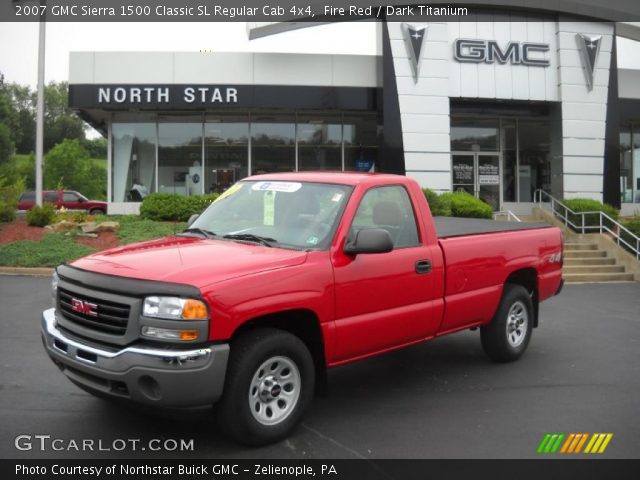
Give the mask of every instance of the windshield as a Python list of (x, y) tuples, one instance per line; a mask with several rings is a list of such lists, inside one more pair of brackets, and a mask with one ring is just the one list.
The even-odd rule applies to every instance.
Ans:
[(323, 183), (266, 181), (244, 181), (235, 184), (226, 191), (191, 225), (190, 229), (206, 231), (220, 237), (257, 242), (267, 245), (288, 248), (311, 249), (326, 249), (330, 243), (351, 190), (349, 186)]

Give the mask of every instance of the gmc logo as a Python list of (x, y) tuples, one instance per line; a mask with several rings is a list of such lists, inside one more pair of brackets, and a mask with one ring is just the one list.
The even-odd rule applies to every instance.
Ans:
[(544, 52), (549, 51), (549, 44), (525, 42), (509, 42), (504, 50), (500, 47), (496, 41), (464, 39), (457, 39), (454, 44), (454, 56), (457, 61), (468, 63), (494, 63), (505, 64), (509, 62), (522, 65), (546, 67), (550, 64), (549, 60), (544, 58)]
[(90, 316), (97, 317), (97, 305), (92, 303), (81, 300), (72, 297), (71, 302), (71, 307), (74, 311)]

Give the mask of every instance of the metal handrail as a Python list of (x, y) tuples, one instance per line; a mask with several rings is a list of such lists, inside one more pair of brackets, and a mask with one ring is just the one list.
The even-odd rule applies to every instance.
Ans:
[(521, 222), (523, 221), (510, 210), (504, 210), (502, 211), (498, 211), (493, 213), (493, 219), (496, 220), (498, 216), (505, 216), (507, 217), (507, 221), (512, 221), (509, 219), (513, 219), (517, 222)]
[[(588, 231), (596, 230), (599, 233), (608, 233), (616, 239), (617, 244), (626, 246), (635, 256), (638, 261), (640, 261), (640, 238), (618, 222), (605, 213), (601, 211), (575, 212), (560, 201), (547, 192), (541, 189), (537, 189), (534, 193), (534, 203), (537, 203), (540, 208), (544, 208), (542, 203), (550, 203), (550, 210), (553, 215), (563, 221), (566, 227), (570, 227), (575, 231), (584, 234)], [(585, 215), (599, 215), (599, 225), (585, 225)], [(579, 216), (581, 220), (579, 225), (575, 223), (570, 219), (570, 215), (575, 217)], [(623, 238), (621, 232), (625, 232), (630, 238), (630, 242)], [(542, 199), (547, 199), (546, 202)]]

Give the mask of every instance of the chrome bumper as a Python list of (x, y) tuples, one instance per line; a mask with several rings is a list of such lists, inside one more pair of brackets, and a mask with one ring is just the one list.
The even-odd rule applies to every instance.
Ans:
[(179, 350), (130, 346), (115, 351), (84, 343), (68, 336), (56, 327), (56, 311), (52, 308), (42, 312), (42, 338), (45, 349), (53, 361), (71, 381), (88, 389), (119, 398), (126, 398), (142, 403), (170, 407), (200, 406), (213, 403), (221, 396), (224, 384), (229, 348), (228, 344), (215, 344), (203, 348)]

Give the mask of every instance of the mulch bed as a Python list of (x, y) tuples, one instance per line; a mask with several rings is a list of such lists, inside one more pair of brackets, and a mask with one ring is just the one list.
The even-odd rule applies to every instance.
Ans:
[[(25, 220), (17, 220), (14, 222), (0, 226), (0, 245), (23, 240), (40, 241), (45, 234), (44, 228), (29, 226)], [(114, 247), (118, 245), (118, 238), (114, 232), (100, 232), (98, 238), (80, 237), (76, 237), (76, 243), (82, 244), (98, 250), (103, 250)]]

